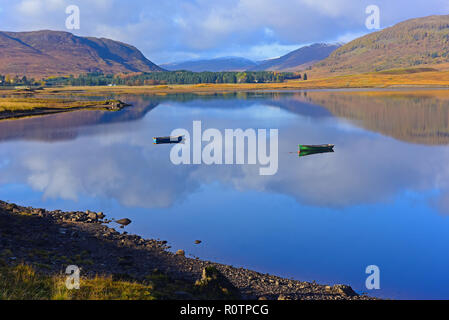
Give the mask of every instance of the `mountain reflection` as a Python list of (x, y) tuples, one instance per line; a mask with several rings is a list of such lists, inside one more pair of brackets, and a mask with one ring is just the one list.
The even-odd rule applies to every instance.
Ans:
[(15, 120), (6, 120), (0, 121), (0, 141), (22, 139), (29, 140), (52, 141), (75, 139), (79, 134), (85, 134), (90, 132), (85, 127), (97, 125), (139, 120), (158, 105), (159, 102), (137, 97), (127, 98), (128, 103), (132, 104), (132, 108), (130, 108), (115, 112), (95, 110), (70, 112)]
[[(217, 182), (237, 190), (285, 194), (306, 205), (339, 208), (363, 204), (392, 201), (404, 192), (439, 191), (440, 197), (431, 201), (443, 212), (449, 211), (449, 149), (439, 146), (429, 147), (407, 143), (370, 133), (376, 131), (405, 140), (425, 141), (435, 144), (445, 143), (443, 132), (447, 129), (447, 112), (443, 107), (445, 97), (429, 97), (388, 94), (387, 97), (362, 93), (308, 92), (306, 97), (303, 93), (291, 94), (276, 94), (227, 98), (179, 100), (175, 99), (143, 100), (134, 102), (135, 106), (118, 113), (63, 114), (0, 124), (0, 132), (3, 140), (15, 138), (20, 141), (0, 144), (0, 184), (26, 184), (45, 197), (78, 200), (86, 195), (116, 200), (124, 206), (149, 208), (168, 207), (183, 200), (204, 185)], [(273, 176), (259, 176), (258, 166), (250, 165), (188, 165), (174, 166), (169, 159), (170, 146), (156, 146), (152, 144), (152, 136), (168, 134), (175, 128), (192, 129), (192, 120), (201, 120), (206, 128), (279, 128), (279, 172)], [(301, 158), (289, 152), (296, 151), (299, 143), (315, 144), (328, 143), (336, 144), (336, 152)], [(357, 120), (356, 124), (371, 131), (359, 129), (335, 118), (326, 110), (352, 120)], [(59, 140), (60, 132), (71, 133), (69, 140)], [(37, 140), (53, 140), (47, 144)], [(404, 116), (400, 117), (401, 110), (406, 110)], [(32, 120), (33, 126), (24, 126)]]
[(442, 145), (449, 144), (449, 90), (418, 90), (413, 92), (405, 91), (378, 91), (344, 92), (322, 92), (316, 91), (308, 92), (306, 96), (299, 99), (305, 101), (322, 106), (329, 110), (333, 115), (347, 119), (368, 130), (378, 132), (406, 142), (431, 145)]

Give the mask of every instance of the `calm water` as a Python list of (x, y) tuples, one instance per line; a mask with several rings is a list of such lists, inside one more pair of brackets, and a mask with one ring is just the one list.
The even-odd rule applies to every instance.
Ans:
[[(15, 121), (0, 121), (0, 199), (27, 205), (52, 209), (104, 211), (109, 217), (133, 219), (127, 232), (168, 240), (173, 250), (182, 249), (193, 256), (307, 281), (349, 284), (360, 292), (365, 292), (366, 266), (373, 264), (381, 269), (381, 289), (370, 291), (372, 295), (395, 298), (449, 298), (449, 95), (446, 91), (388, 92), (312, 92), (234, 94), (207, 96), (180, 95), (160, 97), (138, 96), (120, 98), (135, 105), (120, 112), (83, 111)], [(259, 165), (205, 165), (175, 166), (169, 160), (170, 146), (152, 144), (152, 136), (168, 135), (175, 128), (191, 129), (193, 120), (201, 120), (204, 128), (268, 128), (279, 129), (279, 170), (275, 176), (259, 176)], [(295, 153), (298, 143), (307, 144), (334, 143), (336, 152), (299, 158)], [(204, 241), (199, 245), (193, 244), (196, 239)]]

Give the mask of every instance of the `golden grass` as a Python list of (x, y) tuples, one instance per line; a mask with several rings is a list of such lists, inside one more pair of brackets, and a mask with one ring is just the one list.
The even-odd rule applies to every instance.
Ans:
[[(217, 275), (195, 283), (184, 280), (175, 280), (159, 273), (148, 274), (144, 280), (126, 280), (116, 279), (112, 276), (96, 276), (91, 278), (81, 277), (79, 289), (66, 289), (66, 275), (49, 275), (36, 272), (32, 266), (25, 264), (21, 264), (14, 266), (9, 266), (0, 258), (0, 300), (156, 300), (179, 299), (179, 291), (196, 299), (205, 299), (209, 300), (224, 299), (237, 299), (239, 295), (235, 288), (226, 285), (218, 281)], [(213, 267), (208, 267), (213, 269), (217, 270)]]
[(110, 101), (107, 100), (103, 101), (81, 101), (66, 99), (48, 99), (28, 97), (4, 97), (0, 99), (0, 112), (15, 112), (32, 111), (36, 109), (44, 109), (48, 110), (55, 109), (60, 110), (78, 108), (83, 108), (100, 107), (108, 104)]
[(69, 290), (65, 285), (65, 276), (49, 276), (36, 273), (32, 267), (23, 264), (15, 267), (6, 267), (4, 266), (0, 268), (0, 300), (119, 300), (152, 300), (156, 299), (154, 287), (151, 283), (146, 284), (127, 281), (115, 281), (109, 276), (97, 276), (91, 279), (83, 278), (80, 281), (80, 289)]
[(293, 80), (282, 83), (253, 83), (231, 84), (207, 84), (185, 85), (125, 86), (119, 86), (111, 87), (101, 86), (67, 87), (54, 89), (52, 88), (46, 88), (43, 93), (51, 94), (91, 95), (96, 94), (158, 94), (181, 93), (204, 93), (261, 90), (284, 90), (307, 89), (326, 89), (349, 88), (385, 88), (408, 87), (449, 87), (449, 71), (433, 71), (430, 68), (413, 70), (403, 69), (395, 69), (388, 72), (367, 73), (351, 75), (329, 76), (305, 81), (301, 80)]

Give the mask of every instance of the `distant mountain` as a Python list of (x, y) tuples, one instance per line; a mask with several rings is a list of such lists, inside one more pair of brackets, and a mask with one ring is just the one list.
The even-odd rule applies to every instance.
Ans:
[(318, 72), (322, 71), (327, 72), (344, 74), (377, 71), (398, 68), (404, 68), (417, 66), (437, 64), (449, 62), (449, 15), (444, 15), (440, 16), (432, 16), (408, 20), (377, 32), (372, 33), (354, 40), (336, 50), (326, 59), (316, 65)]
[(220, 58), (199, 60), (194, 60), (164, 64), (161, 65), (162, 68), (173, 71), (178, 70), (186, 70), (195, 72), (210, 71), (214, 72), (225, 71), (244, 71), (249, 69), (257, 65), (257, 63), (248, 59), (239, 57), (224, 57)]
[(331, 44), (317, 43), (309, 46), (302, 47), (276, 59), (271, 59), (259, 62), (258, 65), (249, 70), (254, 71), (268, 70), (272, 71), (296, 71), (299, 69), (303, 69), (316, 62), (326, 58), (334, 51), (341, 46), (338, 44)]
[(65, 32), (44, 30), (31, 32), (0, 32), (0, 74), (23, 75), (38, 77), (44, 76), (77, 74), (91, 72), (117, 73), (122, 72), (140, 72), (162, 71), (162, 69), (150, 61), (136, 48), (127, 44), (103, 38), (81, 37)]

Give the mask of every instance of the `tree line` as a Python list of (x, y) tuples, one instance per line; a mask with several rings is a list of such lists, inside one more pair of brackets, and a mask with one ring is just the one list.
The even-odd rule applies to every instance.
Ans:
[(99, 73), (90, 73), (77, 76), (55, 77), (44, 79), (47, 85), (93, 86), (112, 85), (123, 85), (132, 86), (153, 85), (180, 84), (186, 84), (237, 83), (279, 83), (289, 79), (307, 79), (307, 75), (293, 72), (276, 72), (268, 71), (246, 72), (202, 72), (180, 71), (166, 71), (162, 72), (140, 73), (117, 74), (115, 75)]
[(180, 71), (163, 71), (165, 72), (137, 73), (103, 74), (98, 72), (83, 74), (76, 76), (72, 75), (66, 76), (55, 76), (49, 77), (39, 80), (29, 79), (25, 76), (21, 77), (17, 76), (4, 75), (0, 75), (0, 86), (94, 86), (117, 85), (137, 86), (150, 85), (183, 84), (196, 84), (227, 83), (231, 84), (236, 83), (280, 83), (290, 79), (302, 79), (307, 80), (307, 74), (302, 74), (295, 72), (257, 71), (235, 72), (202, 72)]
[(37, 81), (33, 78), (29, 79), (25, 76), (19, 77), (21, 76), (1, 75), (0, 76), (0, 86), (23, 86), (38, 85), (42, 85), (41, 81)]

